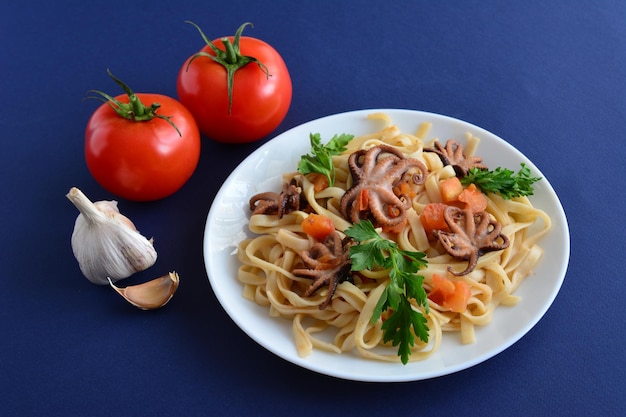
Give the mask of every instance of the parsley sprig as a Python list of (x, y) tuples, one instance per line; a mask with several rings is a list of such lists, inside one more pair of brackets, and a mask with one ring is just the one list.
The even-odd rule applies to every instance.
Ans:
[(468, 174), (461, 179), (462, 184), (467, 185), (473, 183), (484, 192), (497, 193), (507, 200), (516, 197), (533, 195), (533, 184), (542, 179), (539, 177), (533, 177), (529, 168), (522, 162), (520, 170), (516, 173), (508, 169), (499, 167), (494, 170), (482, 170), (477, 168), (473, 168), (469, 170)]
[(303, 174), (316, 173), (322, 174), (326, 176), (330, 186), (334, 185), (335, 175), (335, 170), (332, 161), (332, 156), (340, 154), (346, 150), (346, 146), (354, 136), (346, 134), (334, 135), (326, 145), (321, 144), (321, 137), (319, 133), (313, 134), (312, 132), (310, 135), (311, 150), (313, 155), (308, 154), (302, 156), (298, 166), (298, 171)]
[(424, 253), (401, 250), (396, 243), (382, 237), (378, 234), (370, 221), (364, 220), (348, 228), (345, 233), (360, 244), (350, 247), (350, 257), (353, 271), (378, 268), (389, 269), (390, 281), (378, 301), (371, 318), (371, 324), (375, 323), (381, 316), (384, 311), (389, 310), (390, 314), (382, 325), (384, 343), (391, 341), (393, 346), (398, 346), (398, 354), (403, 364), (407, 364), (412, 348), (415, 344), (415, 335), (426, 344), (429, 338), (427, 320), (421, 312), (414, 308), (410, 300), (414, 299), (418, 307), (422, 306), (425, 312), (430, 312), (426, 293), (422, 285), (424, 277), (416, 273), (427, 264)]

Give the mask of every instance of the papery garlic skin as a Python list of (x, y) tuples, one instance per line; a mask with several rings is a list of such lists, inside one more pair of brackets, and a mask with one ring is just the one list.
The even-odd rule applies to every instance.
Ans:
[(179, 276), (175, 271), (143, 283), (122, 288), (115, 286), (111, 280), (109, 282), (111, 287), (129, 303), (143, 310), (151, 310), (160, 308), (167, 304), (173, 296), (179, 285)]
[(80, 213), (76, 219), (71, 239), (72, 250), (82, 272), (88, 280), (95, 284), (107, 286), (109, 277), (113, 282), (128, 277), (136, 272), (145, 270), (156, 262), (157, 254), (152, 242), (138, 232), (132, 222), (126, 217), (119, 213), (116, 201), (100, 201), (93, 203), (78, 189), (73, 187), (67, 195), (68, 199), (77, 207)]

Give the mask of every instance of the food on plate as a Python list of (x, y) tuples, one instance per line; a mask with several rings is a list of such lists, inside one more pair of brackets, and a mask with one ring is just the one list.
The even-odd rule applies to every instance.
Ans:
[[(540, 178), (532, 177), (526, 165), (517, 175), (503, 167), (490, 171), (478, 153), (479, 138), (470, 134), (441, 143), (438, 138), (429, 138), (430, 123), (420, 123), (415, 134), (402, 133), (385, 114), (373, 114), (370, 118), (384, 120), (383, 130), (345, 140), (350, 135), (336, 135), (324, 146), (318, 136), (311, 134), (312, 154), (303, 156), (292, 172), (283, 173), (283, 190), (263, 190), (251, 197), (249, 228), (255, 236), (240, 242), (238, 279), (243, 285), (244, 297), (268, 308), (270, 315), (291, 320), (295, 345), (299, 356), (306, 357), (315, 348), (339, 353), (353, 350), (365, 358), (406, 363), (427, 358), (439, 349), (444, 333), (456, 333), (463, 344), (475, 342), (475, 326), (488, 325), (498, 305), (512, 306), (519, 301), (515, 291), (541, 258), (544, 250), (536, 243), (551, 227), (550, 216), (531, 204), (532, 186)], [(467, 178), (478, 178), (477, 173), (490, 179), (473, 183)]]
[(105, 102), (90, 116), (85, 133), (85, 158), (89, 170), (97, 182), (108, 191), (120, 197), (135, 201), (149, 201), (161, 199), (172, 194), (181, 188), (195, 171), (200, 155), (200, 133), (192, 115), (181, 103), (170, 97), (158, 94), (135, 93), (125, 84), (108, 71), (109, 76), (125, 90), (125, 94), (114, 97), (93, 89), (94, 97)]
[(291, 104), (292, 92), (292, 82), (286, 65), (279, 53), (271, 46), (265, 42), (255, 38), (242, 36), (243, 30), (252, 23), (244, 23), (239, 27), (234, 36), (220, 38), (212, 41), (207, 38), (199, 26), (192, 22), (187, 22), (196, 28), (206, 44), (200, 51), (187, 59), (179, 70), (177, 81), (177, 91), (179, 99), (191, 112), (195, 118), (203, 135), (217, 141), (227, 143), (247, 143), (264, 138), (276, 129), (285, 117)]
[(94, 284), (103, 285), (128, 277), (136, 272), (145, 270), (154, 264), (157, 258), (157, 253), (153, 245), (152, 239), (148, 239), (138, 232), (132, 221), (120, 213), (116, 201), (101, 201), (93, 202), (78, 188), (72, 187), (66, 196), (80, 212), (76, 219), (71, 239), (73, 253), (79, 264), (81, 271), (88, 280)]
[(165, 275), (140, 284), (132, 285), (122, 288), (118, 287), (109, 279), (110, 286), (122, 297), (131, 304), (143, 310), (151, 310), (160, 308), (167, 304), (173, 296), (177, 289), (179, 284), (179, 275), (175, 272), (171, 272)]

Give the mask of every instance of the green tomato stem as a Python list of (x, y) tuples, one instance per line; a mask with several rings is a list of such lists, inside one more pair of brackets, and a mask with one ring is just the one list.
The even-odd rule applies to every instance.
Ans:
[(89, 90), (88, 92), (97, 94), (97, 96), (87, 98), (96, 98), (102, 101), (108, 105), (120, 116), (126, 119), (138, 122), (149, 121), (156, 117), (167, 121), (178, 133), (180, 137), (182, 134), (176, 125), (171, 121), (171, 117), (161, 115), (156, 113), (161, 105), (156, 102), (152, 103), (149, 107), (143, 104), (139, 97), (131, 90), (129, 86), (116, 77), (107, 68), (107, 74), (124, 90), (128, 97), (129, 103), (124, 103), (105, 93), (97, 90)]
[(188, 63), (186, 70), (197, 57), (206, 57), (221, 65), (225, 68), (227, 77), (228, 99), (228, 114), (231, 114), (233, 97), (234, 79), (234, 75), (236, 71), (251, 63), (256, 63), (265, 74), (268, 80), (270, 75), (267, 67), (255, 57), (242, 55), (239, 46), (242, 33), (246, 26), (254, 26), (249, 22), (242, 24), (237, 30), (233, 38), (233, 42), (228, 38), (220, 38), (224, 46), (224, 50), (220, 49), (210, 40), (206, 36), (200, 27), (196, 24), (190, 21), (185, 21), (197, 29), (207, 46), (213, 51), (214, 55), (204, 52), (199, 52), (191, 57)]
[(225, 48), (224, 60), (226, 64), (235, 65), (238, 63), (239, 54), (238, 53), (231, 42), (228, 38), (224, 38), (223, 37), (222, 42)]

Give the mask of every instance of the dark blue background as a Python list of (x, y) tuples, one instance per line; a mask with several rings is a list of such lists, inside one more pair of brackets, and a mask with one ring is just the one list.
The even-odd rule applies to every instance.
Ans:
[[(618, 1), (431, 2), (425, 1), (299, 2), (213, 1), (95, 2), (62, 0), (42, 4), (16, 0), (4, 5), (0, 19), (0, 124), (1, 228), (0, 255), (0, 414), (7, 415), (122, 416), (209, 415), (619, 415), (625, 408), (625, 326), (624, 227), (625, 200), (623, 161), (626, 126), (626, 2)], [(184, 60), (203, 46), (199, 35), (185, 20), (195, 20), (211, 38), (232, 34), (244, 20), (255, 23), (245, 34), (265, 40), (281, 52), (293, 78), (294, 97), (288, 116), (273, 136), (301, 123), (330, 114), (364, 108), (406, 108), (446, 114), (476, 124), (511, 142), (537, 165), (554, 186), (565, 208), (571, 231), (571, 259), (564, 285), (550, 310), (532, 331), (506, 351), (468, 370), (427, 381), (390, 384), (357, 383), (339, 380), (305, 371), (263, 350), (237, 328), (215, 300), (204, 270), (202, 252), (204, 222), (213, 197), (231, 170), (261, 143), (228, 147), (205, 139), (198, 171), (178, 193), (159, 202), (141, 204), (120, 200), (120, 209), (146, 234), (156, 237), (157, 265), (131, 279), (144, 280), (174, 269), (180, 273), (183, 284), (167, 308), (148, 313), (133, 309), (105, 287), (94, 286), (82, 277), (71, 251), (70, 237), (77, 212), (64, 195), (75, 185), (93, 199), (115, 199), (91, 178), (83, 159), (83, 133), (88, 118), (98, 103), (83, 100), (88, 89), (120, 92), (105, 73), (108, 67), (138, 92), (155, 92), (175, 96), (176, 75)]]

